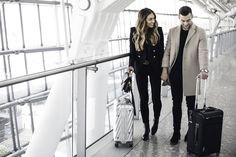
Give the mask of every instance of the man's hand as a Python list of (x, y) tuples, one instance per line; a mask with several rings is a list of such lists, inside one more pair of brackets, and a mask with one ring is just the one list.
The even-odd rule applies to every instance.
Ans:
[(163, 68), (161, 76), (161, 79), (165, 81), (168, 80), (168, 76), (169, 78), (168, 73), (168, 72), (167, 68)]

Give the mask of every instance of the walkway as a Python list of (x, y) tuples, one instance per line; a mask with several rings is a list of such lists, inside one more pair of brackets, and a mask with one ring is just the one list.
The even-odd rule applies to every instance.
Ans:
[[(210, 62), (210, 70), (208, 82), (207, 95), (207, 106), (213, 106), (224, 110), (224, 114), (223, 126), (222, 143), (220, 157), (236, 157), (236, 108), (235, 104), (236, 100), (236, 47), (215, 59), (214, 62)], [(185, 101), (183, 104), (183, 114), (182, 121), (181, 138), (180, 143), (174, 146), (170, 145), (169, 141), (171, 137), (172, 133), (172, 116), (171, 111), (172, 105), (171, 100), (171, 96), (167, 97), (168, 98), (162, 97), (163, 106), (160, 121), (159, 128), (155, 136), (150, 136), (150, 140), (146, 142), (142, 141), (141, 137), (143, 133), (143, 129), (141, 120), (135, 120), (134, 147), (130, 148), (123, 146), (116, 148), (114, 146), (114, 142), (112, 141), (101, 150), (96, 153), (93, 157), (159, 157), (194, 157), (195, 155), (187, 153), (186, 148), (186, 144), (183, 140), (185, 134), (187, 130), (187, 117)], [(151, 104), (149, 109), (152, 109)], [(153, 121), (150, 121), (151, 126)], [(209, 156), (216, 156), (214, 154)], [(152, 112), (150, 115), (152, 116)]]

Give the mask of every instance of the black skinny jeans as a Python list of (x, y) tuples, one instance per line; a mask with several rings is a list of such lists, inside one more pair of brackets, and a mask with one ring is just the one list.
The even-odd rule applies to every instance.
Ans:
[[(182, 109), (183, 91), (183, 85), (182, 72), (180, 71), (175, 70), (170, 73), (170, 77), (169, 77), (171, 85), (171, 89), (173, 105), (172, 109), (173, 119), (173, 123), (174, 131), (180, 131), (181, 127)], [(189, 117), (189, 112), (194, 109), (195, 101), (195, 95), (191, 96), (186, 96), (186, 102), (188, 110), (188, 115)]]
[(162, 106), (160, 95), (161, 89), (161, 84), (160, 71), (155, 70), (150, 66), (152, 65), (143, 65), (141, 69), (138, 70), (140, 71), (136, 73), (136, 80), (139, 93), (140, 97), (140, 106), (143, 123), (147, 124), (148, 122), (149, 124), (149, 111), (148, 102), (149, 98), (148, 91), (148, 76), (149, 76), (152, 94), (152, 98), (154, 115), (154, 119), (159, 119), (160, 114)]

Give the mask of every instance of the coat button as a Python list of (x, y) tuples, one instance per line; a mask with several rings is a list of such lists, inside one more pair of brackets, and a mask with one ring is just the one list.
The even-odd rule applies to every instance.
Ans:
[(137, 56), (140, 58), (140, 55)]
[(156, 56), (153, 56), (153, 58), (156, 58)]
[(153, 50), (154, 53), (156, 50)]

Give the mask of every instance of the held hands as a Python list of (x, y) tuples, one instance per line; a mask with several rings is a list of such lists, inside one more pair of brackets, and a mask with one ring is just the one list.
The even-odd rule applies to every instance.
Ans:
[(161, 76), (161, 78), (163, 81), (162, 86), (166, 86), (170, 85), (169, 79), (168, 72), (167, 68), (163, 68)]
[(199, 73), (197, 77), (203, 79), (204, 80), (208, 78), (208, 70), (201, 70), (201, 72)]

